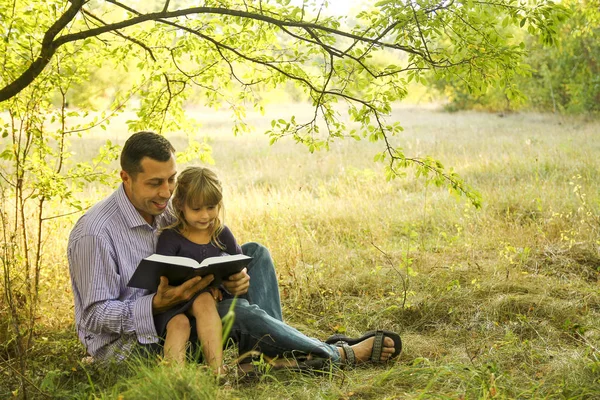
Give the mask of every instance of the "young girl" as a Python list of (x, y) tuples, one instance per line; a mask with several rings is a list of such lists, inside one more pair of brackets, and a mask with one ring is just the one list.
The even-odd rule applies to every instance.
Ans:
[[(220, 217), (223, 209), (221, 184), (215, 173), (204, 167), (188, 167), (179, 175), (172, 203), (176, 218), (176, 222), (162, 232), (158, 240), (156, 252), (160, 254), (190, 257), (200, 262), (206, 258), (228, 254), (242, 254), (241, 249), (230, 230), (223, 223)], [(186, 346), (191, 334), (190, 317), (195, 318), (195, 327), (201, 346), (204, 359), (215, 373), (219, 374), (223, 373), (222, 327), (221, 320), (216, 308), (216, 301), (222, 300), (222, 292), (216, 288), (206, 288), (186, 303), (154, 316), (157, 333), (162, 337), (166, 331), (164, 346), (164, 360), (184, 363), (186, 352)]]

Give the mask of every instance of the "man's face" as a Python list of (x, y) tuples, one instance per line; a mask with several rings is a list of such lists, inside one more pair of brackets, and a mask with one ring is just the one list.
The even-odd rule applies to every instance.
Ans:
[(147, 157), (144, 157), (141, 162), (142, 171), (134, 177), (123, 171), (120, 172), (126, 194), (133, 205), (145, 220), (150, 224), (152, 224), (154, 217), (161, 214), (166, 208), (175, 186), (176, 164), (173, 154), (170, 159), (166, 162), (157, 161)]

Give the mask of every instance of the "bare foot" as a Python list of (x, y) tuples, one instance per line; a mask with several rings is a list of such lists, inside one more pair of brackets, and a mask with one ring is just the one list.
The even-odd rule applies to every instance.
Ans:
[(254, 367), (253, 367), (252, 363), (240, 363), (238, 364), (237, 365), (238, 371), (244, 374), (246, 374), (254, 371)]
[(229, 380), (228, 381), (229, 373), (229, 368), (228, 366), (223, 364), (215, 370), (212, 370), (216, 378), (216, 382), (220, 385), (225, 386), (231, 386)]
[(320, 370), (326, 366), (326, 360), (319, 358), (314, 358), (309, 354), (302, 357), (302, 361), (295, 358), (271, 358), (264, 356), (264, 363), (238, 363), (238, 372), (243, 375), (251, 374), (256, 372), (263, 373), (273, 370), (316, 370), (314, 371)]
[(213, 369), (213, 373), (219, 377), (227, 375), (229, 372), (229, 368), (227, 365), (223, 364), (215, 369)]
[[(371, 337), (366, 339), (361, 342), (351, 346), (354, 352), (357, 363), (362, 363), (370, 360), (374, 341), (376, 337)], [(383, 342), (383, 346), (380, 361), (386, 361), (390, 359), (395, 350), (393, 338), (385, 337)], [(345, 361), (346, 355), (343, 348), (339, 347), (338, 350), (340, 353), (342, 361)]]
[(185, 362), (178, 362), (176, 361), (163, 358), (159, 358), (158, 361), (158, 365), (162, 368), (169, 368), (180, 369), (184, 367), (185, 366)]
[[(266, 364), (268, 364), (271, 368), (278, 369), (291, 368), (298, 367), (298, 362), (294, 359), (279, 358), (271, 359), (265, 357)], [(242, 372), (249, 372), (255, 369), (253, 363), (241, 363), (237, 365)], [(311, 359), (310, 354), (306, 359)]]

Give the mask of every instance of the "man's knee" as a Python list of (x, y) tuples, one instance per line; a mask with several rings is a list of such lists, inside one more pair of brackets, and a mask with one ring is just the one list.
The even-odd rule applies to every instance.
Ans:
[(250, 256), (256, 259), (257, 258), (270, 257), (270, 253), (266, 247), (256, 242), (249, 242), (245, 243), (241, 246), (243, 254)]
[(259, 321), (264, 321), (269, 318), (270, 318), (266, 312), (256, 305), (250, 304), (245, 300), (243, 301), (239, 301), (235, 306), (233, 310), (235, 316), (235, 320), (240, 324), (244, 325), (248, 323), (255, 325)]

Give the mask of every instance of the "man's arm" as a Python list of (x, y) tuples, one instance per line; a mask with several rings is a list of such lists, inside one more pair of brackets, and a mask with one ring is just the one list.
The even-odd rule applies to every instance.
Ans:
[(75, 295), (75, 300), (78, 304), (81, 314), (77, 322), (79, 326), (88, 332), (97, 334), (108, 333), (124, 335), (135, 334), (139, 343), (149, 343), (156, 342), (157, 336), (152, 315), (152, 302), (154, 295), (137, 295), (140, 289), (123, 287), (120, 272), (126, 268), (134, 268), (134, 266), (120, 266), (115, 262), (116, 258), (110, 243), (102, 238), (91, 236), (83, 236), (69, 247), (69, 260)]

